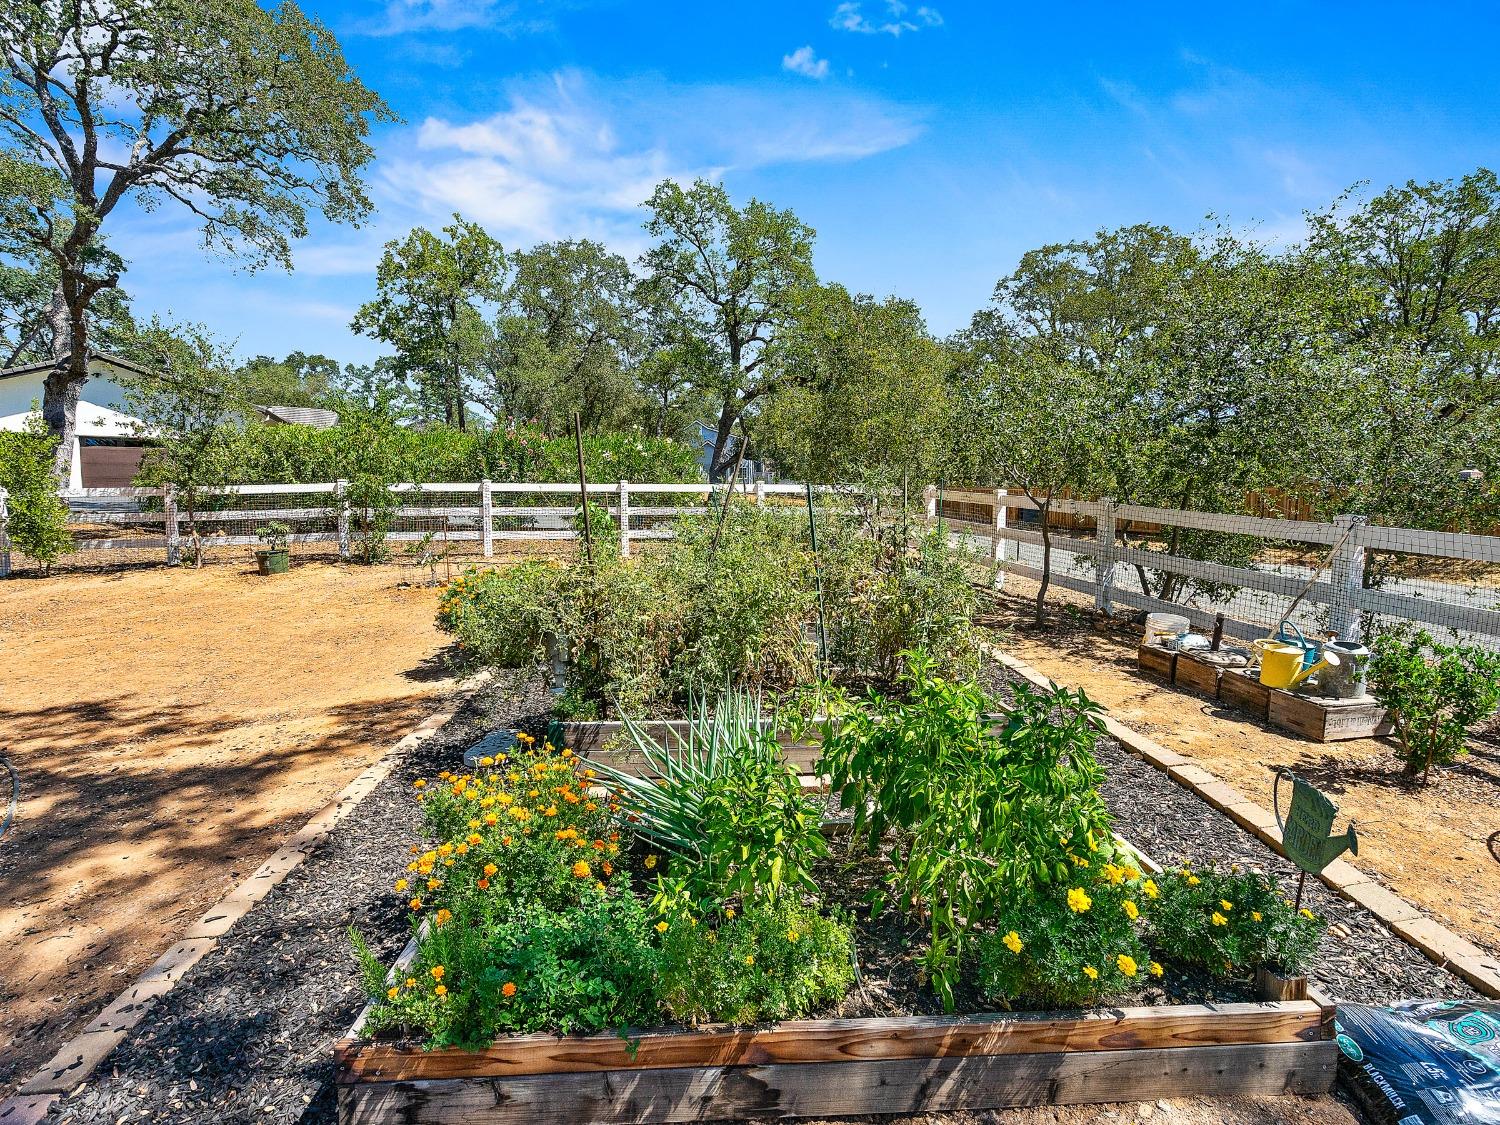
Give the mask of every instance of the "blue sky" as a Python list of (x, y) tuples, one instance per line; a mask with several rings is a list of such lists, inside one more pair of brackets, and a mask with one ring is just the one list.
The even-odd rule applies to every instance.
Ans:
[(320, 226), (296, 249), (296, 271), (247, 275), (201, 253), (192, 225), (174, 211), (122, 215), (113, 242), (133, 264), (126, 278), (139, 310), (207, 323), (247, 354), (322, 351), (342, 361), (368, 361), (383, 349), (347, 329), (355, 308), (373, 294), (373, 269), (383, 243), (417, 225), (439, 226), (456, 210), (482, 223), (510, 249), (562, 237), (595, 237), (633, 258), (645, 245), (639, 205), (660, 178), (717, 177), (741, 200), (753, 195), (794, 210), (817, 230), (818, 272), (857, 291), (915, 297), (939, 334), (963, 325), (1027, 248), (1141, 220), (1194, 230), (1211, 214), (1279, 242), (1297, 238), (1304, 209), (1321, 208), (1347, 186), (1446, 178), (1500, 163), (1500, 118), (1493, 56), (1500, 11), (1494, 4), (1267, 3), (1252, 5), (929, 3), (859, 0), (745, 4), (607, 0), (302, 0), (339, 35), (352, 66), (405, 120), (378, 130), (369, 178), (378, 213), (364, 230)]

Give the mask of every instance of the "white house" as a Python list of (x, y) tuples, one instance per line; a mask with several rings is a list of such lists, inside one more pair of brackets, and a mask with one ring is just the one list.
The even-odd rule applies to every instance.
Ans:
[[(76, 432), (72, 454), (69, 487), (129, 487), (150, 439), (141, 437), (142, 423), (122, 411), (125, 395), (121, 385), (141, 376), (152, 376), (152, 371), (126, 359), (94, 351), (89, 360), (89, 378), (83, 386), (76, 417)], [(30, 416), (40, 410), (44, 380), (60, 361), (47, 361), (0, 370), (0, 431), (21, 431)]]

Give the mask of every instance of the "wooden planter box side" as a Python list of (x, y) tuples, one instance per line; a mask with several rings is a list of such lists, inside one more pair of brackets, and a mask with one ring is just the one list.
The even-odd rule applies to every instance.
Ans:
[(1169, 1097), (1328, 1092), (1338, 1056), (1325, 1006), (1311, 1000), (1269, 1004), (1155, 1007), (1025, 1018), (999, 1015), (954, 1019), (929, 1017), (795, 1021), (763, 1028), (644, 1032), (628, 1040), (616, 1035), (515, 1037), (479, 1052), (426, 1052), (378, 1043), (346, 1041), (338, 1047), (339, 1116), (344, 1123), (481, 1121), (501, 1125), (535, 1125), (560, 1120), (623, 1124), (769, 1115), (781, 1117), (931, 1112), (1041, 1104), (1072, 1104)]
[(1269, 699), (1268, 720), (1273, 725), (1321, 742), (1367, 738), (1391, 733), (1392, 727), (1385, 708), (1372, 698), (1335, 700), (1278, 690), (1272, 692)]
[(1225, 670), (1219, 682), (1218, 698), (1223, 702), (1263, 720), (1267, 718), (1271, 689), (1259, 683), (1258, 673), (1252, 670)]
[(1142, 644), (1138, 649), (1138, 666), (1141, 672), (1149, 676), (1170, 683), (1174, 681), (1174, 672), (1178, 654), (1174, 651), (1155, 646)]
[(1188, 653), (1178, 653), (1174, 669), (1174, 683), (1212, 697), (1218, 696), (1220, 678), (1224, 671), (1223, 667), (1199, 660)]

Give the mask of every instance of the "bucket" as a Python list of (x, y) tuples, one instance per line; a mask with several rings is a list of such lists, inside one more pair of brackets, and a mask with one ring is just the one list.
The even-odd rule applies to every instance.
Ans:
[(1325, 670), (1320, 677), (1320, 685), (1325, 696), (1338, 699), (1360, 698), (1366, 694), (1366, 677), (1372, 651), (1358, 641), (1334, 639), (1324, 643), (1323, 652), (1336, 654), (1340, 658), (1337, 666)]
[(1147, 614), (1143, 643), (1149, 646), (1174, 647), (1178, 638), (1188, 633), (1191, 626), (1189, 619), (1182, 615), (1160, 612), (1155, 612)]

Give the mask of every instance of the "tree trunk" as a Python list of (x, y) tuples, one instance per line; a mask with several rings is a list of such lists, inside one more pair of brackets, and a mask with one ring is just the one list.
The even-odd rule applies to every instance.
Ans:
[(729, 441), (738, 416), (733, 410), (732, 404), (726, 401), (718, 420), (714, 444), (709, 463), (710, 482), (716, 483), (721, 480), (730, 460), (726, 454)]
[(43, 384), (42, 417), (49, 430), (58, 440), (54, 455), (53, 475), (58, 487), (66, 487), (70, 483), (78, 404), (88, 372), (86, 325), (83, 309), (71, 307), (60, 282), (54, 291), (48, 313), (52, 355), (57, 365), (46, 377)]
[(1050, 505), (1050, 498), (1040, 507), (1042, 546), (1042, 573), (1035, 605), (1035, 625), (1040, 628), (1044, 623), (1044, 610), (1045, 598), (1050, 584), (1051, 550), (1049, 523)]

